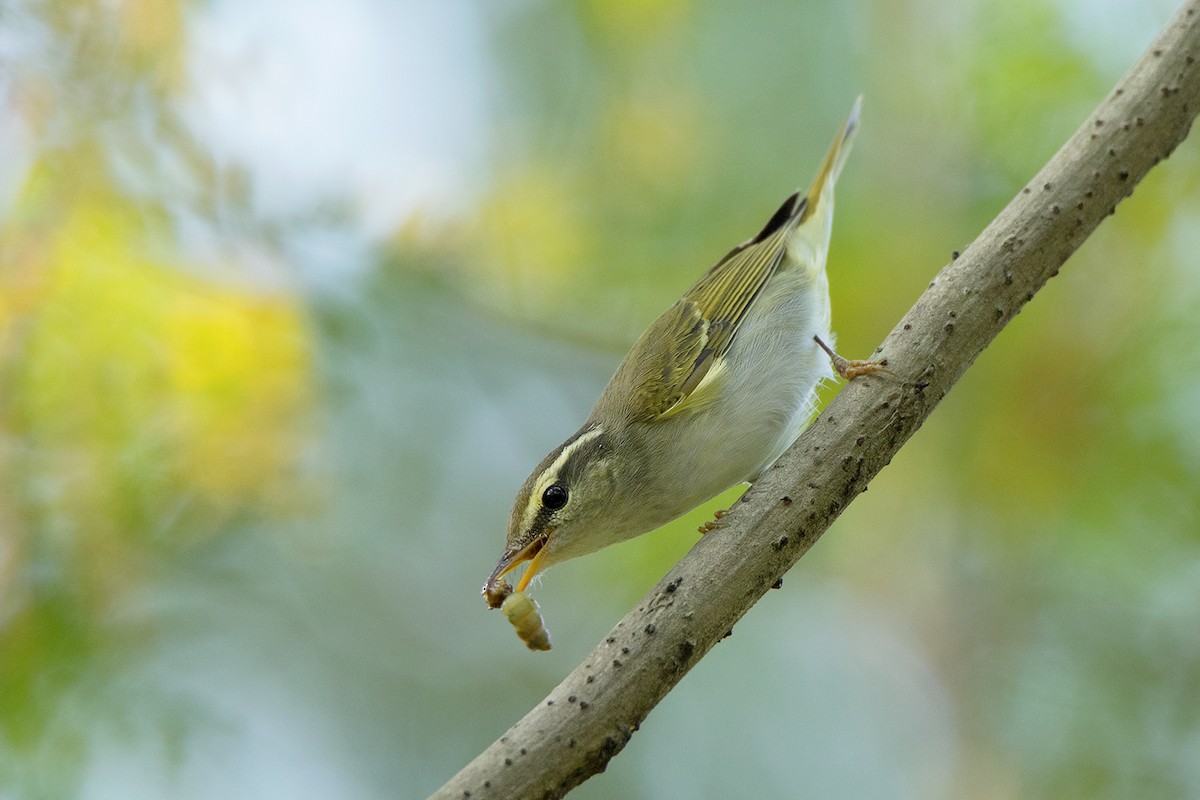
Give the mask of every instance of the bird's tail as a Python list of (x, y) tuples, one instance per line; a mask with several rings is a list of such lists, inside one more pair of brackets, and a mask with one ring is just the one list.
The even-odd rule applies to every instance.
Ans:
[(813, 214), (820, 206), (831, 198), (834, 185), (849, 155), (854, 137), (858, 129), (862, 103), (862, 95), (856, 99), (848, 116), (840, 132), (834, 140), (819, 170), (806, 195), (805, 208), (800, 223)]
[(853, 138), (858, 128), (862, 99), (861, 94), (856, 100), (844, 125), (832, 144), (813, 182), (805, 194), (798, 191), (789, 196), (757, 235), (742, 246), (756, 245), (785, 229), (793, 233), (793, 238), (808, 239), (822, 252), (827, 246), (832, 219), (833, 187), (849, 154)]

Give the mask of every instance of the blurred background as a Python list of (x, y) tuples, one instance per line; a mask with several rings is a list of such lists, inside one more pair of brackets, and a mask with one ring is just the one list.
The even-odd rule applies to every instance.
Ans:
[[(527, 653), (500, 614), (487, 612), (478, 591), (500, 553), (511, 499), (530, 468), (579, 424), (632, 339), (728, 248), (757, 231), (787, 193), (807, 182), (856, 94), (865, 93), (864, 126), (841, 183), (829, 271), (841, 352), (866, 357), (955, 250), (962, 250), (1075, 129), (1171, 16), (1173, 0), (878, 0), (741, 4), (682, 0), (475, 1), (0, 0), (0, 798), (394, 798), (429, 794), (549, 691), (697, 539), (695, 528), (736, 491), (654, 534), (554, 569), (537, 589), (556, 649)], [(1193, 137), (1147, 179), (988, 350), (917, 435), (820, 543), (656, 709), (621, 755), (573, 797), (1176, 798), (1200, 796), (1200, 148)]]

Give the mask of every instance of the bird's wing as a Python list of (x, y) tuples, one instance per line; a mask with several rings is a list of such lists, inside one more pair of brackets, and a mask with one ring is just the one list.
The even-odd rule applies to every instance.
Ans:
[(819, 269), (822, 265), (831, 220), (833, 186), (846, 159), (858, 125), (862, 97), (858, 98), (829, 150), (810, 189), (790, 195), (757, 236), (732, 250), (703, 276), (676, 304), (653, 323), (631, 350), (597, 403), (592, 415), (618, 414), (631, 421), (654, 422), (685, 412), (702, 410), (717, 398), (727, 375), (724, 359), (752, 304), (779, 268), (788, 251), (789, 240), (797, 230), (821, 241)]
[(625, 387), (626, 398), (615, 396), (609, 400), (629, 402), (625, 409), (632, 420), (646, 422), (664, 419), (685, 411), (698, 411), (715, 399), (723, 382), (725, 357), (752, 303), (776, 271), (785, 254), (788, 236), (803, 213), (804, 197), (792, 195), (758, 236), (734, 249), (703, 276), (679, 301), (650, 326), (621, 365), (609, 388)]

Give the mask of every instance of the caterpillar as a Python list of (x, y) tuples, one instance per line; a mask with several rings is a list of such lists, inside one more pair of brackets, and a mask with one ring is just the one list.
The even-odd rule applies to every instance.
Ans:
[(550, 638), (536, 602), (525, 592), (516, 592), (506, 596), (501, 605), (501, 609), (521, 639), (530, 650), (551, 650)]

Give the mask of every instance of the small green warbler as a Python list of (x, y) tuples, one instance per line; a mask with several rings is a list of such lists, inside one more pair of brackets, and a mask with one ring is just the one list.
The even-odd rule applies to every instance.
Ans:
[(499, 606), (509, 589), (501, 578), (522, 563), (530, 562), (516, 589), (522, 593), (533, 576), (551, 565), (654, 530), (739, 482), (753, 482), (793, 443), (813, 415), (816, 387), (836, 371), (847, 379), (883, 369), (878, 362), (844, 360), (833, 352), (829, 293), (825, 267), (834, 210), (834, 185), (850, 150), (861, 112), (860, 96), (806, 193), (791, 194), (757, 235), (733, 249), (645, 331), (616, 370), (582, 427), (541, 461), (521, 487), (510, 516), (505, 550), (483, 590), (489, 606)]

